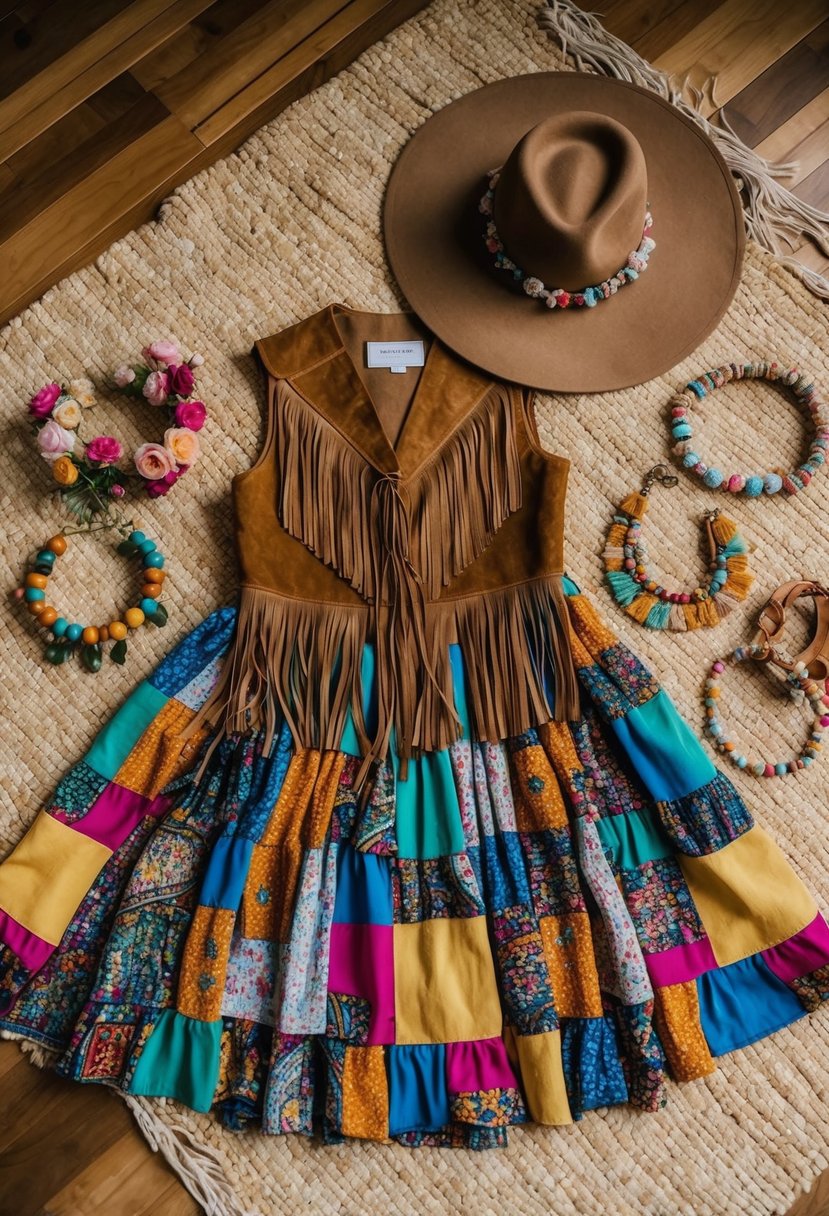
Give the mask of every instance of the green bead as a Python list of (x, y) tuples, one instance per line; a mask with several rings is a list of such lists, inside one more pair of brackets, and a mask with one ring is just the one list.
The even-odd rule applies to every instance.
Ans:
[(82, 661), (87, 670), (93, 673), (99, 671), (102, 663), (102, 650), (100, 644), (84, 645), (81, 652)]
[(111, 660), (120, 665), (124, 664), (127, 652), (127, 644), (126, 640), (120, 640), (111, 648), (110, 655)]
[(33, 566), (33, 571), (40, 574), (47, 576), (51, 575), (53, 571), (52, 567), (40, 562), (35, 562)]
[(142, 598), (139, 603), (139, 607), (146, 617), (151, 617), (155, 615), (158, 610), (159, 606), (154, 599), (148, 597), (146, 598)]
[(138, 547), (129, 540), (126, 540), (119, 543), (116, 550), (121, 556), (128, 557), (133, 557), (139, 552)]
[(67, 626), (66, 632), (66, 636), (70, 642), (76, 642), (81, 638), (83, 631), (83, 626), (76, 623), (72, 623)]
[(144, 568), (154, 568), (159, 569), (163, 568), (165, 560), (163, 554), (156, 550), (145, 555), (143, 561)]
[(40, 601), (45, 599), (45, 593), (42, 589), (31, 587), (27, 587), (25, 590), (25, 600), (28, 602)]
[(145, 533), (136, 530), (131, 533), (128, 538), (128, 541), (137, 547), (141, 545), (146, 539)]
[(46, 647), (45, 654), (47, 661), (54, 665), (59, 665), (64, 661), (69, 652), (69, 647), (62, 643), (58, 642), (53, 642)]
[(36, 554), (36, 562), (52, 567), (56, 559), (56, 555), (50, 550), (43, 549)]

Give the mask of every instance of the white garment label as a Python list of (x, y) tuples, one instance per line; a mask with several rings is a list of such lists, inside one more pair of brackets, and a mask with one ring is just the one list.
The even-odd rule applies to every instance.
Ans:
[(424, 344), (422, 340), (416, 340), (409, 342), (377, 342), (367, 341), (366, 346), (366, 365), (370, 368), (387, 368), (394, 373), (404, 373), (411, 367), (420, 367), (424, 365)]

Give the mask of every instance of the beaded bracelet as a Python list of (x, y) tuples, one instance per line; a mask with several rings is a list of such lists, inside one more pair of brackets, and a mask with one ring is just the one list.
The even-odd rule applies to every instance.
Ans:
[(752, 761), (742, 752), (738, 751), (734, 742), (728, 735), (718, 711), (720, 695), (720, 682), (727, 661), (739, 663), (747, 659), (764, 660), (768, 658), (768, 649), (761, 645), (753, 644), (747, 647), (738, 647), (727, 660), (720, 659), (714, 662), (705, 683), (705, 730), (715, 747), (739, 768), (748, 770), (757, 776), (782, 776), (808, 767), (820, 752), (823, 729), (829, 725), (829, 696), (822, 685), (812, 679), (804, 662), (795, 663), (792, 671), (786, 673), (786, 679), (794, 696), (800, 691), (808, 702), (815, 716), (814, 724), (808, 738), (795, 758), (784, 762)]
[[(818, 468), (824, 464), (829, 443), (829, 413), (809, 377), (795, 368), (787, 368), (775, 361), (755, 363), (732, 363), (704, 373), (686, 384), (685, 388), (670, 399), (672, 437), (675, 444), (673, 450), (685, 468), (696, 474), (710, 488), (754, 498), (778, 493), (781, 489), (790, 496), (805, 488)], [(690, 407), (716, 389), (734, 380), (762, 380), (779, 384), (791, 389), (798, 404), (807, 408), (815, 431), (806, 460), (790, 473), (771, 471), (762, 474), (725, 474), (719, 469), (704, 462), (694, 447)]]
[(110, 640), (115, 643), (110, 652), (111, 660), (122, 665), (126, 660), (128, 631), (138, 629), (145, 621), (161, 627), (167, 623), (168, 615), (164, 605), (159, 602), (165, 577), (164, 558), (153, 541), (140, 531), (133, 531), (116, 549), (124, 557), (140, 556), (142, 562), (141, 579), (141, 596), (138, 605), (128, 608), (120, 617), (98, 627), (71, 622), (47, 602), (46, 595), (49, 578), (53, 572), (56, 560), (66, 552), (68, 542), (64, 533), (54, 535), (37, 553), (25, 577), (24, 586), (15, 590), (14, 598), (24, 603), (39, 625), (50, 631), (52, 639), (46, 644), (45, 657), (51, 664), (59, 665), (78, 649), (86, 671), (99, 672), (103, 659), (102, 644)]

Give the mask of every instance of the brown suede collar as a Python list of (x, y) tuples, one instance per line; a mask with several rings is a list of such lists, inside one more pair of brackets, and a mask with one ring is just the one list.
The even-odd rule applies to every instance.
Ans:
[(336, 314), (345, 310), (340, 304), (333, 304), (283, 332), (255, 342), (255, 349), (268, 372), (277, 379), (285, 379), (382, 474), (401, 473), (404, 479), (414, 476), (474, 410), (495, 382), (493, 378), (463, 362), (434, 339), (431, 345), (416, 393), (399, 441), (395, 448), (389, 443), (373, 403), (353, 361), (344, 346), (336, 324)]

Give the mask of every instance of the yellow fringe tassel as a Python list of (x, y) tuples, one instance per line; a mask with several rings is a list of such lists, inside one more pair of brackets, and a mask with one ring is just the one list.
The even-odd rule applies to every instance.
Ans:
[(628, 605), (625, 610), (627, 614), (643, 625), (652, 607), (660, 601), (654, 596), (648, 593), (645, 593), (639, 596)]
[(648, 501), (647, 497), (637, 492), (631, 494), (623, 500), (619, 507), (620, 513), (624, 513), (636, 519), (642, 519), (647, 511)]

